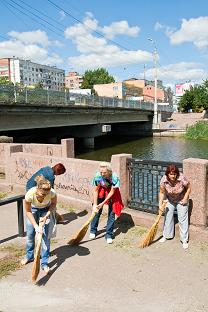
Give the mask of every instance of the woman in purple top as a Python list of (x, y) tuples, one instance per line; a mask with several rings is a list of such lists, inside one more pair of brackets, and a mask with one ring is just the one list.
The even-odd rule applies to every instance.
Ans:
[(179, 169), (174, 164), (167, 166), (165, 174), (162, 178), (160, 183), (159, 202), (159, 206), (161, 205), (164, 199), (168, 199), (167, 209), (166, 207), (164, 226), (163, 232), (163, 236), (160, 240), (161, 244), (162, 243), (169, 239), (173, 238), (174, 234), (174, 210), (177, 209), (179, 226), (180, 234), (180, 239), (182, 243), (183, 248), (186, 249), (188, 248), (188, 206), (189, 196), (191, 189), (190, 183), (187, 179), (183, 174), (179, 172)]

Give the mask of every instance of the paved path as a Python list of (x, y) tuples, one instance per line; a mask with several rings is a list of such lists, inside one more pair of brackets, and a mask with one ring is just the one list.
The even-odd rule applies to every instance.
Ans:
[[(130, 224), (116, 226), (116, 237), (113, 245), (107, 245), (103, 237), (104, 232), (105, 218), (100, 225), (101, 231), (96, 239), (88, 242), (88, 236), (78, 247), (69, 247), (66, 243), (68, 239), (85, 221), (90, 216), (83, 213), (68, 213), (66, 217), (68, 221), (65, 225), (58, 225), (58, 234), (56, 240), (52, 245), (52, 254), (50, 259), (51, 275), (46, 278), (41, 271), (37, 285), (30, 283), (31, 264), (15, 272), (0, 282), (0, 311), (7, 312), (47, 312), (51, 311), (62, 312), (75, 312), (153, 312), (208, 312), (208, 298), (207, 294), (208, 284), (208, 247), (191, 240), (189, 250), (183, 250), (179, 241), (178, 237), (163, 244), (157, 242), (150, 247), (142, 250), (137, 247), (141, 229)], [(1, 207), (1, 217), (0, 224), (1, 240), (16, 234), (16, 208), (14, 204)], [(24, 244), (25, 238), (17, 238), (6, 242), (6, 244)]]
[(174, 112), (176, 113), (173, 113), (170, 119), (170, 120), (163, 122), (160, 123), (160, 129), (168, 129), (172, 130), (177, 129), (185, 129), (189, 126), (191, 126), (198, 122), (199, 121), (208, 121), (207, 117), (205, 120), (204, 115), (204, 113), (180, 113)]

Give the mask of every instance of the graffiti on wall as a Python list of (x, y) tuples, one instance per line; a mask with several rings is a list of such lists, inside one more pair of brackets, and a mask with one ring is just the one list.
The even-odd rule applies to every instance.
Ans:
[[(78, 164), (76, 170), (71, 168), (71, 166), (64, 165), (66, 166), (66, 173), (57, 177), (56, 178), (55, 185), (54, 187), (58, 194), (61, 194), (85, 200), (89, 200), (91, 193), (91, 187), (92, 189), (91, 182), (92, 178), (91, 175), (85, 174), (85, 170), (80, 166)], [(22, 157), (15, 156), (14, 160), (15, 166), (14, 176), (12, 173), (12, 181), (18, 184), (25, 185), (28, 179), (38, 170), (43, 167), (47, 166), (51, 166), (54, 162), (52, 158), (41, 159), (33, 158), (32, 157), (28, 158), (21, 156)]]

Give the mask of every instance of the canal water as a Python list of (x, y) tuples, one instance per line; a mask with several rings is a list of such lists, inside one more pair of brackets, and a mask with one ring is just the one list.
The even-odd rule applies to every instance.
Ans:
[(95, 160), (104, 161), (110, 161), (112, 155), (122, 153), (130, 153), (135, 158), (154, 160), (158, 160), (172, 162), (181, 162), (185, 159), (190, 158), (199, 158), (208, 159), (208, 140), (188, 140), (181, 137), (179, 138), (166, 137), (164, 138), (154, 137), (135, 139), (137, 140), (128, 139), (106, 137), (96, 142), (96, 148), (92, 150), (81, 150), (76, 152), (76, 158)]

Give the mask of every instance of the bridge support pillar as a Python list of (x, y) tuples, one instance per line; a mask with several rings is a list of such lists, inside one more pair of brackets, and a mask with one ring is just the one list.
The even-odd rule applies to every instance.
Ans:
[(87, 137), (89, 138), (85, 138), (84, 137), (83, 142), (84, 147), (90, 148), (94, 148), (95, 144), (95, 141), (93, 137)]

